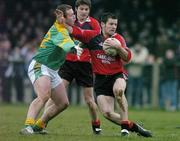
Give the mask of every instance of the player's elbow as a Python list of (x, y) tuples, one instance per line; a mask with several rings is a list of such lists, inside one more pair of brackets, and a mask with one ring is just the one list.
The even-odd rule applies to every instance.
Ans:
[(130, 50), (127, 50), (127, 53), (123, 59), (124, 62), (126, 63), (130, 63), (132, 56), (132, 54)]
[(131, 56), (127, 53), (122, 54), (124, 53), (120, 54), (119, 55), (123, 61), (125, 63), (129, 63), (131, 60)]
[(124, 59), (123, 57), (123, 62), (126, 63), (130, 63), (131, 62), (131, 58), (125, 57)]

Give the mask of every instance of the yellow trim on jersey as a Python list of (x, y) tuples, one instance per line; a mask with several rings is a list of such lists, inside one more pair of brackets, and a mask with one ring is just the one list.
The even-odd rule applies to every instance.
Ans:
[(59, 24), (57, 20), (56, 20), (54, 24), (55, 27), (57, 28), (58, 32), (64, 32), (64, 30), (67, 30), (63, 24)]
[(44, 46), (44, 42), (46, 42), (50, 40), (51, 36), (50, 31), (47, 32), (47, 37), (43, 39), (40, 45), (40, 48), (46, 48), (46, 46)]

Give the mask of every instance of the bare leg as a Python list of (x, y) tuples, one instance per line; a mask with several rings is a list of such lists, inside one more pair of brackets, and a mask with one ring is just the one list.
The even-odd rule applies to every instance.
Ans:
[(128, 106), (126, 98), (124, 94), (124, 93), (126, 86), (126, 81), (124, 79), (120, 78), (118, 78), (115, 82), (113, 88), (113, 90), (115, 97), (116, 98), (118, 103), (120, 107), (120, 111), (122, 118), (122, 120), (128, 120)]
[(112, 122), (119, 125), (122, 123), (120, 122), (122, 118), (121, 118), (120, 114), (119, 114), (115, 112), (114, 111), (114, 97), (101, 95), (97, 97), (98, 106), (100, 110), (104, 117), (111, 121)]
[(51, 103), (49, 100), (49, 105), (43, 114), (41, 118), (41, 120), (45, 123), (46, 123), (54, 117), (64, 110), (68, 107), (69, 103), (67, 96), (66, 90), (64, 84), (63, 83), (59, 84), (56, 88), (55, 87), (52, 91)]
[(88, 106), (90, 115), (91, 117), (92, 123), (91, 121), (92, 129), (94, 134), (100, 134), (101, 132), (100, 124), (100, 120), (98, 118), (97, 110), (97, 106), (95, 102), (93, 92), (93, 88), (91, 87), (87, 87), (85, 88), (84, 86), (84, 97), (85, 101)]
[(26, 127), (22, 129), (21, 128), (20, 134), (33, 134), (34, 132), (34, 130), (32, 126), (34, 126), (36, 118), (37, 118), (41, 110), (49, 98), (50, 98), (51, 94), (51, 89), (50, 78), (47, 76), (42, 76), (38, 78), (35, 82), (33, 86), (34, 86), (35, 91), (37, 95), (37, 98), (30, 104), (26, 119), (25, 124), (27, 127)]
[[(45, 106), (43, 116), (42, 116), (44, 123), (46, 120), (46, 123), (55, 116), (57, 115), (54, 115), (51, 119), (50, 117), (46, 117), (47, 115), (45, 115), (45, 113), (47, 114), (47, 111), (49, 114), (48, 110), (49, 111), (49, 108), (52, 109), (53, 111), (54, 114), (54, 111), (55, 113), (57, 112), (58, 108), (55, 106), (61, 104), (59, 107), (60, 112), (64, 110), (62, 110), (61, 111), (61, 107), (63, 109), (63, 106), (64, 105), (64, 108), (65, 108), (69, 105), (69, 101), (67, 95), (66, 89), (68, 88), (69, 84), (69, 82), (67, 80), (63, 79), (63, 83), (61, 83), (61, 85), (64, 84), (64, 86), (60, 86), (62, 87), (62, 91), (60, 87), (59, 87), (55, 89), (52, 90), (52, 97), (47, 101)], [(59, 95), (63, 96), (59, 98), (62, 102), (63, 100), (62, 104), (61, 102), (58, 102), (56, 99), (56, 95), (55, 97), (53, 96), (57, 94), (53, 94), (55, 93), (61, 93), (61, 92), (63, 93)], [(53, 109), (51, 108), (53, 108), (56, 107), (55, 109)], [(55, 103), (56, 100), (57, 102)], [(64, 104), (63, 104), (63, 103), (64, 101)], [(50, 111), (51, 113), (52, 111)], [(57, 110), (55, 111), (54, 110)]]
[(30, 118), (36, 120), (37, 117), (39, 113), (45, 104), (46, 102), (49, 98), (51, 94), (51, 90), (50, 79), (48, 76), (43, 76), (36, 80), (36, 82), (34, 84), (35, 93), (37, 94), (37, 98), (33, 100), (34, 101), (30, 104), (29, 109), (27, 115), (27, 119)]
[(95, 102), (93, 92), (93, 88), (91, 87), (85, 87), (83, 88), (84, 92), (84, 98), (87, 105), (88, 105), (89, 111), (92, 121), (98, 120), (97, 110), (97, 106)]

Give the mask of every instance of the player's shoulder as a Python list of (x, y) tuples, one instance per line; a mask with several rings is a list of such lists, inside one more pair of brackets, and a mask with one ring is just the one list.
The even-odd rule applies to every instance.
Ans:
[(100, 31), (99, 32), (100, 34), (101, 30), (99, 22), (94, 18), (93, 17), (89, 17), (90, 22), (89, 23), (92, 29)]
[(121, 41), (122, 39), (124, 42), (124, 37), (121, 35), (117, 33), (115, 33), (112, 37), (117, 39)]

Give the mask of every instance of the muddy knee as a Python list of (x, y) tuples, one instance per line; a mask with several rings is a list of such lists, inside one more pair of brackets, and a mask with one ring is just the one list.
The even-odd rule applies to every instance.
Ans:
[(116, 89), (115, 91), (114, 89), (114, 94), (117, 99), (120, 100), (121, 100), (124, 92), (122, 89)]

